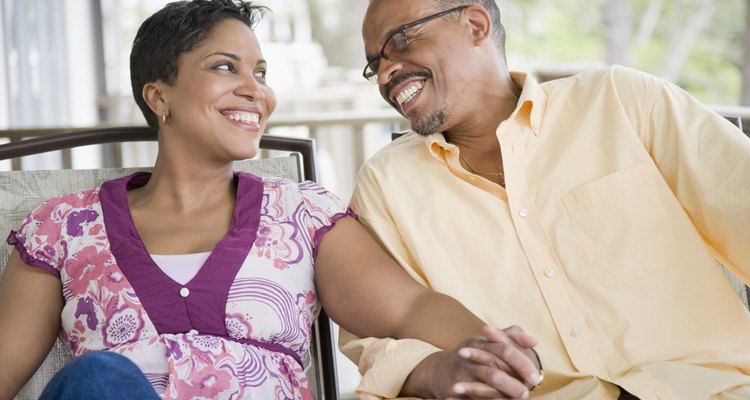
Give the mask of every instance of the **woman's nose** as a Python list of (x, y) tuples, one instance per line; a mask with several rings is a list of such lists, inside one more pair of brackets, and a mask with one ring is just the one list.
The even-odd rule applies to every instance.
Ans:
[(238, 96), (245, 97), (252, 100), (259, 100), (264, 99), (265, 95), (261, 87), (261, 83), (257, 81), (254, 75), (250, 75), (241, 78), (241, 84), (236, 88), (235, 92)]

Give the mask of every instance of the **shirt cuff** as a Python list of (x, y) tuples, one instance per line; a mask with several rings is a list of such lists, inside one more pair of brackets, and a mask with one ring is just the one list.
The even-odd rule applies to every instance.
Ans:
[(341, 350), (345, 353), (354, 354), (360, 354), (359, 361), (359, 370), (362, 375), (362, 379), (355, 392), (360, 399), (371, 399), (396, 398), (400, 392), (408, 376), (420, 362), (430, 355), (442, 350), (423, 341), (412, 339), (401, 339), (403, 340), (366, 338), (349, 342), (342, 346)]

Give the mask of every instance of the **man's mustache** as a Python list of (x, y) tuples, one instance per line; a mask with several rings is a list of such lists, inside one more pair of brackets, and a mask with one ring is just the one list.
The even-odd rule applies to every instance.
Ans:
[(394, 76), (389, 83), (385, 86), (386, 92), (390, 97), (390, 94), (395, 87), (407, 80), (411, 79), (415, 77), (422, 77), (426, 79), (431, 78), (432, 74), (428, 71), (410, 71)]

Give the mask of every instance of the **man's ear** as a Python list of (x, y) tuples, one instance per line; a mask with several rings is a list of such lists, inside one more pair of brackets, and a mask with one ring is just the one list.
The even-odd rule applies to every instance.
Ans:
[(166, 86), (162, 81), (158, 81), (156, 82), (149, 82), (144, 85), (142, 91), (142, 97), (155, 115), (159, 116), (164, 112), (170, 112), (164, 90)]
[(491, 36), (492, 22), (489, 14), (486, 9), (478, 5), (467, 6), (466, 10), (469, 25), (473, 39), (474, 45), (480, 45), (485, 40)]

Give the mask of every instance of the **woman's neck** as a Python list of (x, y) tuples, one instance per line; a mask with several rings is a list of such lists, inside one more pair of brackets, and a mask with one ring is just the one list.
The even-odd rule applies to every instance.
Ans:
[(129, 191), (128, 196), (131, 208), (147, 207), (155, 209), (167, 209), (181, 213), (190, 214), (196, 211), (221, 205), (230, 205), (234, 203), (236, 190), (231, 163), (223, 166), (217, 166), (212, 168), (201, 163), (179, 162), (171, 162), (163, 157), (158, 157), (148, 182), (142, 187)]

